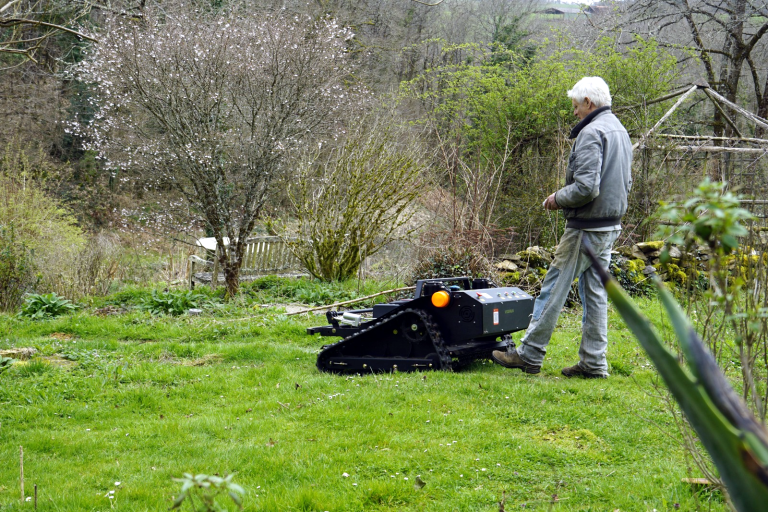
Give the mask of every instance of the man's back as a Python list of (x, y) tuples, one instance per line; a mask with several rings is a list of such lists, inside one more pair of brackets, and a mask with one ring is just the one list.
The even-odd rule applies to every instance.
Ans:
[[(620, 219), (626, 212), (628, 204), (628, 195), (632, 184), (631, 173), (632, 151), (631, 142), (626, 130), (616, 116), (610, 110), (599, 113), (579, 134), (574, 144), (568, 166), (565, 189), (557, 194), (557, 201), (563, 203), (565, 219), (589, 221), (595, 219)], [(578, 205), (568, 208), (569, 204)]]

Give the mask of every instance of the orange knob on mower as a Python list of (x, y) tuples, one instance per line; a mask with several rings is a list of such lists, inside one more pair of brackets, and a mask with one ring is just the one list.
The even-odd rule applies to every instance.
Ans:
[(447, 291), (441, 290), (434, 293), (431, 297), (431, 301), (434, 306), (438, 308), (443, 308), (447, 306), (450, 302), (450, 295)]

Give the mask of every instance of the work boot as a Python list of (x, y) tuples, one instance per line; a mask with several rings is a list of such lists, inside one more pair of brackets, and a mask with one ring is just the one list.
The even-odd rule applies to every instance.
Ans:
[(604, 374), (588, 372), (581, 367), (579, 363), (575, 365), (570, 367), (563, 368), (561, 372), (564, 376), (569, 378), (574, 377), (579, 377), (591, 379), (593, 378), (600, 379), (604, 379), (608, 376)]
[(538, 374), (542, 366), (529, 364), (521, 359), (516, 349), (513, 348), (507, 351), (495, 350), (492, 353), (491, 359), (498, 364), (507, 368), (516, 369), (520, 369), (524, 372), (530, 374)]

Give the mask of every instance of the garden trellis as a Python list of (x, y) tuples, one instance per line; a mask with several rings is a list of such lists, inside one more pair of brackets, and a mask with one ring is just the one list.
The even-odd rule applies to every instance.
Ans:
[[(768, 193), (767, 165), (768, 139), (760, 137), (768, 130), (768, 121), (752, 113), (722, 96), (705, 81), (699, 80), (659, 98), (640, 104), (623, 107), (616, 111), (628, 110), (678, 98), (674, 105), (650, 128), (642, 134), (633, 147), (643, 184), (654, 184), (665, 189), (666, 195), (689, 192), (685, 187), (707, 176), (714, 180), (727, 182), (730, 188), (737, 191), (744, 196), (743, 203), (760, 219), (768, 218), (768, 202), (764, 198)], [(699, 133), (699, 121), (690, 121), (683, 125), (671, 126), (670, 118), (687, 102), (695, 102), (689, 109), (693, 109), (703, 104), (711, 104), (729, 129), (730, 136), (719, 136)], [(656, 208), (655, 196), (647, 186), (635, 197), (649, 217)], [(746, 130), (754, 130), (756, 137), (744, 136), (751, 134)], [(668, 129), (661, 132), (662, 125)], [(739, 128), (739, 120), (744, 122)]]

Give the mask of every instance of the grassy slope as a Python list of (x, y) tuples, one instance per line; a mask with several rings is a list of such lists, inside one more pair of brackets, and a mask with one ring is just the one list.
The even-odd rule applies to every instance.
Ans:
[[(609, 357), (615, 372), (608, 381), (564, 380), (558, 370), (576, 361), (580, 315), (563, 314), (542, 374), (534, 377), (479, 362), (465, 372), (342, 377), (319, 373), (314, 366), (316, 351), (325, 340), (304, 335), (305, 326), (324, 323), (321, 316), (308, 319), (260, 314), (247, 323), (220, 318), (169, 319), (135, 313), (102, 319), (83, 314), (37, 323), (0, 315), (0, 347), (36, 346), (45, 354), (68, 353), (80, 359), (70, 368), (35, 363), (14, 366), (0, 375), (0, 509), (19, 507), (18, 450), (24, 445), (26, 491), (38, 484), (41, 510), (107, 510), (110, 506), (107, 491), (115, 490), (114, 507), (125, 510), (167, 510), (180, 485), (170, 479), (183, 473), (238, 473), (234, 480), (247, 489), (245, 510), (499, 510), (498, 502), (506, 492), (506, 509), (577, 510), (672, 510), (676, 502), (685, 510), (695, 509), (695, 496), (680, 479), (687, 476), (685, 455), (677, 444), (677, 433), (657, 399), (647, 396), (653, 374), (645, 358), (617, 316), (611, 315)], [(712, 510), (726, 510), (718, 497), (704, 496)], [(645, 302), (650, 317), (659, 317), (657, 305)], [(427, 483), (422, 490), (413, 486), (417, 474)]]

